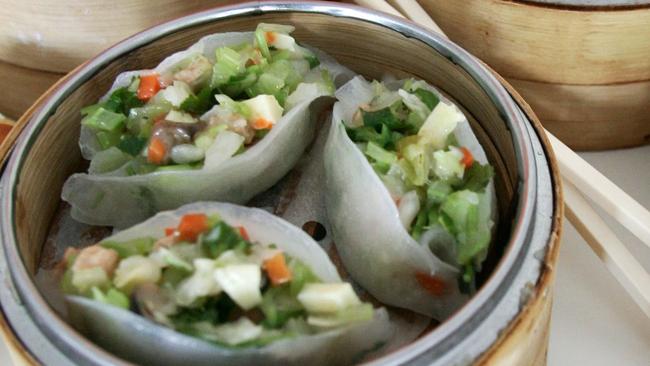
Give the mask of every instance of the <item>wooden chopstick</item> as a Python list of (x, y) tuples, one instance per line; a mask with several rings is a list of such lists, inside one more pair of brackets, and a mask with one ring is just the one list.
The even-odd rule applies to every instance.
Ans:
[(620, 241), (599, 215), (595, 212), (589, 203), (573, 184), (565, 179), (563, 183), (563, 190), (567, 217), (580, 234), (617, 280), (627, 291), (650, 319), (650, 276), (643, 267), (627, 249), (624, 244)]
[(426, 27), (443, 36), (447, 37), (437, 24), (433, 20), (428, 14), (420, 5), (417, 1), (413, 0), (389, 0), (389, 3), (393, 5), (396, 10), (400, 11), (409, 19)]
[(558, 161), (563, 178), (575, 185), (581, 192), (604, 210), (650, 248), (650, 212), (621, 189), (554, 136), (546, 131)]
[(384, 1), (366, 0), (354, 0), (358, 5), (376, 10), (380, 11), (399, 17), (404, 18), (405, 16), (388, 3)]
[[(650, 246), (650, 212), (632, 198), (549, 132), (545, 130), (556, 156), (564, 182), (564, 202), (568, 218), (608, 269), (646, 314), (650, 318), (650, 276), (599, 216), (580, 192), (584, 193), (631, 232), (642, 240), (646, 245)], [(415, 0), (389, 0), (403, 11), (407, 18), (428, 28), (442, 36), (448, 38)], [(364, 6), (377, 10), (391, 8), (388, 12), (392, 14), (397, 10), (384, 0), (355, 1)]]

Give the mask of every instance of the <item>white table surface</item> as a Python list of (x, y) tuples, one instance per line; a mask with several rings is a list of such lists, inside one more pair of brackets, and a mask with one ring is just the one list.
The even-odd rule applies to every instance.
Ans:
[[(564, 226), (563, 242), (561, 247), (551, 327), (550, 349), (548, 356), (548, 366), (581, 365), (600, 366), (598, 365), (650, 366), (650, 321), (618, 284), (567, 221)], [(640, 148), (603, 152), (580, 154), (588, 161), (645, 206), (650, 208), (650, 146)], [(650, 250), (623, 229), (606, 218), (608, 223), (646, 268), (650, 272)], [(10, 365), (5, 344), (0, 341), (0, 365)]]

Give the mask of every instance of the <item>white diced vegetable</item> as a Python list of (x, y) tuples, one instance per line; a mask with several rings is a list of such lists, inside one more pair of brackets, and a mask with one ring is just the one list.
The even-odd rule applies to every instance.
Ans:
[(399, 89), (398, 94), (402, 99), (407, 108), (418, 115), (422, 120), (426, 120), (431, 112), (425, 103), (420, 100), (420, 98), (413, 94), (409, 93), (403, 89)]
[(212, 126), (203, 131), (199, 133), (194, 142), (196, 146), (202, 149), (202, 150), (207, 151), (214, 141), (216, 136), (221, 132), (227, 129), (227, 124), (221, 124), (216, 126)]
[(233, 250), (227, 250), (220, 255), (215, 261), (216, 261), (217, 266), (222, 267), (229, 265), (238, 264), (242, 264), (251, 263), (247, 256), (246, 256), (237, 251)]
[(189, 124), (193, 124), (197, 122), (198, 122), (198, 120), (188, 113), (183, 112), (175, 110), (170, 110), (164, 119), (170, 122)]
[(168, 249), (163, 247), (157, 250), (154, 254), (157, 254), (162, 261), (164, 266), (170, 266), (190, 272), (194, 270), (194, 268), (191, 263), (189, 263), (182, 258), (177, 254)]
[(448, 136), (454, 131), (458, 123), (464, 119), (463, 115), (455, 106), (440, 102), (429, 115), (420, 129), (418, 133), (424, 142), (430, 143), (436, 149), (441, 149), (445, 147)]
[(406, 229), (410, 228), (411, 224), (417, 215), (420, 209), (420, 201), (416, 191), (410, 191), (399, 199), (398, 209), (399, 217), (401, 222)]
[(221, 131), (216, 137), (214, 141), (205, 154), (204, 166), (209, 167), (217, 166), (227, 159), (231, 157), (243, 146), (245, 138), (237, 133), (230, 131)]
[(155, 283), (161, 278), (161, 268), (156, 261), (147, 257), (137, 255), (123, 259), (119, 264), (115, 272), (114, 285), (120, 289), (126, 289), (127, 291), (140, 284), (149, 283)]
[(183, 280), (178, 286), (175, 297), (176, 303), (182, 306), (188, 306), (195, 302), (198, 298), (212, 295), (216, 295), (220, 293), (221, 289), (215, 279), (213, 274), (216, 267), (216, 262), (210, 259), (201, 258), (193, 260), (193, 265), (195, 269), (194, 273), (189, 277)]
[(254, 264), (235, 264), (226, 266), (222, 268), (217, 268), (214, 272), (214, 276), (217, 282), (233, 301), (239, 305), (243, 310), (248, 310), (261, 303), (262, 299), (260, 288), (261, 282), (261, 272), (260, 267)]
[(299, 293), (297, 298), (309, 313), (334, 313), (343, 309), (362, 304), (349, 283), (311, 283), (305, 285), (301, 292)]
[(246, 317), (240, 317), (238, 320), (224, 324), (219, 326), (215, 326), (207, 322), (202, 322), (195, 324), (195, 328), (201, 337), (213, 341), (221, 343), (225, 343), (232, 346), (238, 345), (258, 338), (262, 333), (262, 327), (254, 324), (251, 320)]
[(170, 103), (175, 107), (180, 107), (183, 102), (190, 96), (192, 92), (190, 86), (186, 83), (178, 80), (173, 82), (173, 85), (167, 87), (161, 92), (162, 98), (166, 100)]
[(433, 153), (434, 163), (434, 172), (436, 176), (443, 180), (447, 180), (455, 177), (461, 179), (463, 178), (465, 167), (462, 163), (463, 153), (457, 148), (451, 146), (449, 151), (444, 151), (440, 150)]
[(294, 52), (296, 51), (296, 42), (294, 38), (287, 34), (280, 33), (274, 32), (266, 32), (271, 34), (266, 38), (272, 40), (269, 44), (276, 47), (277, 49), (286, 50)]
[(174, 146), (171, 150), (170, 156), (173, 161), (178, 164), (184, 164), (191, 163), (199, 161), (203, 159), (205, 154), (204, 150), (192, 144), (183, 144)]
[(263, 94), (241, 102), (250, 109), (251, 115), (249, 120), (254, 123), (259, 119), (263, 119), (273, 124), (275, 124), (282, 117), (283, 109), (273, 95), (267, 95)]
[(107, 275), (105, 271), (100, 267), (93, 267), (93, 268), (73, 270), (72, 279), (72, 284), (75, 288), (81, 292), (85, 292), (94, 286), (101, 287), (110, 283), (110, 280)]

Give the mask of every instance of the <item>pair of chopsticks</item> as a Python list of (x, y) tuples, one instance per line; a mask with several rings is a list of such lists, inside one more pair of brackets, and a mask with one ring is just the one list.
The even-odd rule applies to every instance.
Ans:
[[(633, 199), (549, 132), (545, 130), (550, 141), (560, 167), (563, 182), (564, 200), (567, 217), (608, 269), (646, 314), (650, 318), (650, 276), (593, 208), (585, 196), (589, 198), (636, 236), (650, 248), (650, 212)], [(423, 8), (414, 0), (354, 0), (359, 5), (409, 19), (446, 38), (448, 38)]]

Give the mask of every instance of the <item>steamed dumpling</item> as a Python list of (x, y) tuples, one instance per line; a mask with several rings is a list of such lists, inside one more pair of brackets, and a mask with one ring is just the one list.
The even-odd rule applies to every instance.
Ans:
[(459, 284), (467, 288), (473, 287), (473, 273), (479, 269), (490, 241), (495, 218), (492, 170), (466, 119), (456, 107), (425, 82), (410, 80), (389, 83), (369, 82), (357, 76), (336, 92), (338, 101), (334, 107), (332, 124), (325, 150), (326, 204), (335, 243), (343, 261), (352, 278), (383, 303), (409, 309), (443, 321), (468, 298), (459, 290)]
[[(262, 210), (221, 203), (196, 203), (163, 213), (78, 252), (68, 252), (63, 287), (68, 294), (69, 314), (76, 328), (103, 347), (134, 362), (150, 364), (188, 364), (197, 365), (220, 364), (347, 364), (388, 339), (392, 330), (386, 311), (361, 301), (348, 283), (342, 282), (334, 266), (324, 251), (305, 233), (281, 219)], [(138, 310), (141, 315), (130, 312), (129, 308)]]
[(80, 145), (82, 155), (91, 162), (88, 173), (72, 175), (64, 185), (62, 198), (71, 204), (73, 218), (88, 224), (126, 227), (149, 217), (157, 212), (200, 200), (220, 200), (242, 204), (273, 185), (293, 167), (314, 137), (317, 112), (325, 106), (321, 97), (333, 95), (335, 82), (346, 78), (348, 71), (326, 55), (299, 45), (290, 35), (294, 27), (268, 24), (260, 24), (255, 32), (215, 34), (205, 37), (187, 50), (170, 56), (154, 69), (122, 73), (118, 76), (112, 88), (98, 103), (82, 110)]

